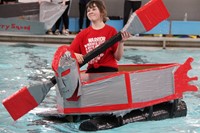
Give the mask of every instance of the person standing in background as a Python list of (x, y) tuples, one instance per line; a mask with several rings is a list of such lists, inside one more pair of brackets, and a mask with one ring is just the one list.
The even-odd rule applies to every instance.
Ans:
[(124, 26), (127, 22), (129, 18), (131, 10), (133, 11), (131, 12), (134, 12), (141, 7), (142, 1), (140, 0), (125, 0), (124, 7), (124, 15), (123, 24)]
[[(55, 26), (56, 29), (54, 34), (56, 35), (60, 35), (62, 33), (64, 35), (68, 35), (69, 33), (69, 28), (68, 30), (69, 24), (69, 12), (70, 4), (70, 0), (51, 0), (49, 1), (57, 4), (62, 4), (63, 6), (67, 6), (67, 7), (59, 19), (56, 21)], [(47, 32), (47, 34), (52, 35), (53, 35), (52, 29), (49, 29)], [(59, 30), (60, 26), (62, 20), (63, 20), (62, 31), (62, 32)], [(43, 0), (39, 0), (39, 4), (41, 1)], [(63, 26), (64, 24), (64, 28)]]
[[(79, 26), (80, 32), (83, 28), (84, 18), (84, 16), (86, 13), (86, 7), (87, 3), (91, 0), (79, 0)], [(86, 14), (86, 27), (86, 28), (90, 25), (90, 21), (87, 16)]]
[[(52, 0), (52, 2), (57, 2), (58, 4), (62, 4), (63, 6), (67, 6), (66, 10), (64, 12), (61, 16), (57, 21), (55, 24), (56, 29), (55, 34), (56, 35), (60, 35), (61, 32), (63, 35), (69, 35), (69, 27), (68, 29), (69, 25), (69, 12), (70, 4), (70, 0)], [(63, 20), (62, 31), (62, 33), (59, 29), (61, 22), (62, 18)], [(64, 28), (63, 26), (64, 24)]]

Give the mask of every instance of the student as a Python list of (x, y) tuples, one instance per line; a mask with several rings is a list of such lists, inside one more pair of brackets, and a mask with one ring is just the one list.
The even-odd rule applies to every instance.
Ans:
[[(73, 41), (70, 47), (75, 53), (77, 60), (80, 64), (84, 61), (83, 56), (103, 43), (107, 40), (109, 39), (117, 33), (116, 29), (106, 24), (105, 24), (107, 17), (107, 11), (106, 11), (104, 2), (101, 0), (91, 0), (87, 5), (86, 7), (87, 11), (87, 16), (91, 22), (91, 25), (87, 28), (81, 31), (76, 37)], [(111, 72), (118, 71), (118, 68), (117, 61), (119, 61), (123, 55), (124, 47), (124, 41), (132, 35), (127, 32), (122, 32), (122, 41), (115, 44), (104, 52), (99, 55), (90, 61), (88, 63), (88, 67), (86, 72), (90, 73), (95, 72)]]
[[(87, 3), (91, 0), (79, 0), (79, 26), (80, 32), (83, 28), (84, 18), (84, 16), (86, 12), (86, 7)], [(86, 15), (86, 28), (90, 25), (90, 21)]]
[(131, 12), (134, 12), (141, 7), (142, 1), (140, 0), (125, 0), (124, 5), (124, 20), (123, 24), (125, 25), (127, 22), (128, 21), (131, 10), (133, 11)]

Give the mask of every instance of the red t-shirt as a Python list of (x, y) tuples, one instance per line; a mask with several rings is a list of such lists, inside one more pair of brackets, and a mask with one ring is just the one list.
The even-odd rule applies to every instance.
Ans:
[[(86, 54), (97, 47), (103, 43), (107, 40), (108, 40), (117, 33), (116, 29), (108, 25), (105, 25), (102, 29), (96, 30), (94, 29), (90, 26), (79, 33), (73, 41), (70, 46), (70, 47), (75, 53), (79, 53), (84, 55)], [(119, 43), (116, 43), (105, 51), (90, 61), (88, 63), (88, 69), (94, 67), (92, 68), (97, 68), (100, 66), (109, 67), (118, 68), (116, 59), (114, 58), (114, 54), (117, 48)]]

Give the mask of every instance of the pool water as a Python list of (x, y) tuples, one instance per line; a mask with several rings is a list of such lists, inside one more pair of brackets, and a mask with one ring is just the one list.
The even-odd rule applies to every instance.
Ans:
[[(22, 87), (27, 85), (50, 79), (53, 75), (53, 71), (51, 69), (51, 64), (54, 53), (58, 47), (52, 46), (42, 46), (27, 44), (11, 44), (7, 45), (1, 44), (0, 49), (0, 101), (11, 95)], [(15, 122), (12, 119), (2, 104), (0, 104), (0, 133), (46, 133), (44, 132), (53, 133), (64, 133), (83, 132), (78, 130), (80, 123), (66, 123), (62, 121), (56, 120), (53, 121), (45, 119), (36, 115), (35, 112), (46, 110), (47, 108), (51, 108), (55, 107), (55, 90), (53, 87), (41, 105), (36, 108)], [(184, 100), (187, 104), (188, 112), (186, 117), (177, 118), (158, 121), (152, 121), (131, 123), (118, 128), (108, 130), (100, 131), (98, 132), (107, 133), (113, 133), (117, 132), (124, 133), (166, 133), (200, 133), (200, 91), (196, 92), (189, 92), (184, 95)], [(161, 49), (143, 49), (127, 48), (125, 52), (123, 59), (118, 63), (122, 64), (139, 63), (137, 64), (150, 63), (183, 63), (189, 57), (193, 57), (194, 61), (192, 64), (193, 69), (188, 73), (191, 76), (196, 76), (200, 77), (200, 50), (186, 49), (168, 49), (164, 50), (160, 48)], [(199, 87), (200, 83), (199, 81), (192, 82)], [(85, 65), (84, 67), (81, 69), (85, 69)]]

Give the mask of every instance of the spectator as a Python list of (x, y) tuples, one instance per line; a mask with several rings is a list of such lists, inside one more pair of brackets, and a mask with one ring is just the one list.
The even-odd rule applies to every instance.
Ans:
[(134, 12), (141, 7), (142, 1), (140, 0), (125, 0), (124, 7), (124, 20), (123, 24), (125, 25), (127, 22), (128, 21), (131, 10), (133, 11), (131, 12)]
[(55, 35), (60, 35), (61, 31), (59, 29), (60, 23), (61, 25), (61, 20), (63, 20), (64, 28), (62, 24), (62, 34), (65, 35), (69, 35), (69, 28), (68, 30), (69, 24), (69, 12), (70, 4), (70, 0), (62, 0), (61, 4), (66, 5), (67, 5), (67, 8), (66, 9), (62, 15), (57, 21), (55, 25), (56, 28)]
[[(63, 6), (67, 6), (66, 10), (64, 11), (60, 18), (56, 21), (55, 26), (56, 30), (55, 31), (55, 35), (60, 35), (62, 33), (64, 35), (68, 35), (69, 33), (69, 28), (68, 30), (69, 24), (69, 12), (70, 4), (70, 0), (51, 0), (51, 2), (58, 4), (62, 4)], [(52, 29), (49, 29), (47, 32), (47, 34), (52, 35), (53, 35)], [(62, 31), (60, 31), (60, 28), (61, 22), (63, 19)], [(63, 26), (64, 24), (64, 28)]]
[[(68, 30), (69, 24), (69, 12), (70, 4), (70, 0), (63, 0), (60, 2), (58, 2), (58, 4), (67, 5), (67, 7), (63, 14), (62, 15), (57, 21), (55, 25), (56, 28), (55, 35), (60, 35), (61, 31), (59, 29), (61, 22), (61, 20), (63, 20), (64, 28), (62, 24), (62, 34), (65, 35), (69, 35), (69, 28)], [(59, 1), (57, 0), (52, 0), (55, 1)]]
[[(84, 21), (84, 16), (86, 13), (86, 7), (87, 3), (91, 0), (79, 0), (79, 26), (80, 32), (83, 28), (83, 23), (84, 23), (83, 19)], [(87, 16), (86, 14), (86, 28), (90, 25), (90, 21)]]

